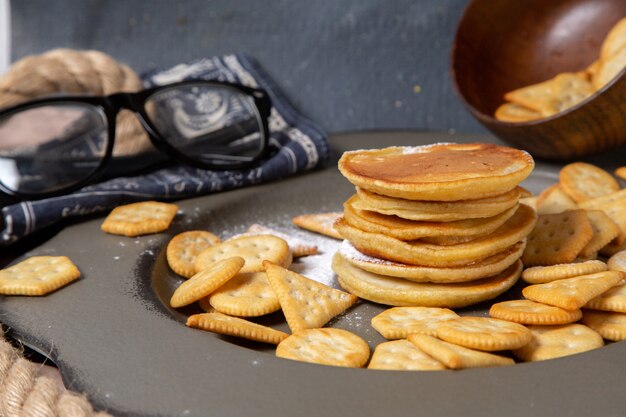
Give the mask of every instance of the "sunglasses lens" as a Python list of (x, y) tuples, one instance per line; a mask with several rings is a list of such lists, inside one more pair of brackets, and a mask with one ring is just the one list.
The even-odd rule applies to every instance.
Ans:
[(91, 175), (98, 169), (105, 155), (108, 137), (106, 116), (100, 108), (87, 104), (75, 102), (61, 102), (36, 105), (12, 112), (0, 117), (0, 186), (9, 192), (34, 195), (54, 192), (77, 184)]
[(252, 161), (264, 151), (265, 141), (262, 121), (253, 99), (248, 95), (233, 87), (207, 83), (197, 83), (160, 89), (146, 100), (145, 110), (153, 126), (161, 137), (185, 157), (203, 163), (236, 165)]

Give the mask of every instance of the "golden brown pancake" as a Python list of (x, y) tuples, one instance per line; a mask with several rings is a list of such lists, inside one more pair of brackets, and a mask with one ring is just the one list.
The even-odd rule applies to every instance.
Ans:
[(496, 275), (516, 262), (521, 256), (525, 247), (525, 241), (521, 241), (495, 254), (477, 262), (459, 267), (443, 268), (409, 265), (369, 256), (361, 253), (348, 241), (344, 240), (340, 248), (339, 253), (354, 266), (366, 271), (378, 274), (400, 278), (415, 282), (449, 283), (470, 281)]
[(392, 147), (375, 150), (365, 150), (345, 152), (339, 160), (339, 170), (353, 184), (370, 191), (387, 196), (415, 200), (440, 201), (454, 201), (489, 197), (504, 193), (513, 189), (530, 174), (534, 166), (533, 158), (524, 151), (498, 145), (478, 143), (468, 144), (444, 144), (413, 147)]
[(448, 284), (418, 283), (392, 277), (376, 274), (359, 269), (345, 260), (341, 254), (337, 253), (334, 257), (332, 267), (337, 275), (340, 285), (347, 291), (361, 298), (378, 303), (396, 306), (415, 306), (455, 308), (466, 306), (494, 298), (503, 293), (516, 283), (522, 271), (522, 264), (519, 260), (501, 273), (491, 277), (468, 282)]
[(451, 267), (460, 266), (479, 261), (500, 251), (526, 238), (532, 230), (537, 220), (536, 212), (531, 207), (521, 204), (513, 216), (492, 234), (462, 244), (446, 246), (437, 245), (417, 241), (405, 242), (382, 234), (363, 231), (348, 224), (343, 217), (338, 219), (334, 226), (344, 238), (348, 240), (361, 252), (371, 256), (412, 265), (443, 267)]
[(418, 239), (426, 237), (466, 237), (475, 238), (492, 233), (506, 222), (517, 210), (516, 205), (495, 216), (487, 218), (461, 220), (449, 222), (415, 221), (393, 216), (384, 215), (373, 211), (361, 210), (354, 208), (353, 203), (357, 198), (356, 194), (344, 203), (344, 218), (349, 224), (362, 230), (374, 233), (379, 233), (405, 241)]
[(434, 221), (445, 222), (476, 218), (492, 217), (516, 205), (520, 197), (527, 192), (519, 185), (512, 190), (495, 196), (482, 199), (453, 201), (454, 202), (426, 201), (408, 200), (384, 196), (356, 187), (357, 198), (352, 204), (356, 209), (373, 211), (386, 215), (395, 215), (402, 218), (418, 221)]

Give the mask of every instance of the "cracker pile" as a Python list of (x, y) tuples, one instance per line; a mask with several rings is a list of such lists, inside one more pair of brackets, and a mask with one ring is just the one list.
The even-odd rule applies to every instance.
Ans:
[(551, 116), (574, 106), (601, 89), (621, 72), (626, 66), (626, 17), (613, 27), (604, 40), (602, 44), (599, 58), (582, 71), (571, 73), (561, 73), (549, 80), (536, 84), (519, 88), (504, 95), (505, 102), (495, 111), (495, 117), (500, 120), (510, 122), (525, 122)]
[(332, 262), (341, 287), (366, 300), (396, 306), (463, 307), (496, 297), (514, 285), (522, 271), (520, 258), (536, 221), (535, 209), (518, 202), (527, 192), (517, 185), (528, 176), (534, 167), (533, 159), (525, 152), (501, 146), (484, 144), (438, 144), (420, 147), (396, 147), (377, 150), (345, 152), (339, 162), (339, 170), (356, 188), (356, 194), (344, 203), (344, 215), (335, 222), (335, 227), (346, 240)]

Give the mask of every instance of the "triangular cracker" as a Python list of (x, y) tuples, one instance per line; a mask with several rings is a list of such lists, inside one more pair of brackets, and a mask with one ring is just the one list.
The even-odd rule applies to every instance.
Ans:
[(335, 316), (341, 313), (351, 306), (358, 300), (356, 296), (330, 287), (279, 266), (268, 261), (263, 262), (269, 282), (278, 298), (289, 326), (293, 333), (300, 330), (321, 327)]

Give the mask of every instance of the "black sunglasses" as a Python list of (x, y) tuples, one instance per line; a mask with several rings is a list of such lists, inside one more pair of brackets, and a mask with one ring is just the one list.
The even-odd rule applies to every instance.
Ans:
[(254, 165), (269, 154), (268, 120), (272, 104), (265, 90), (230, 83), (198, 80), (180, 82), (132, 93), (119, 93), (104, 97), (83, 96), (75, 97), (54, 97), (28, 102), (0, 111), (0, 192), (18, 199), (36, 199), (60, 194), (80, 188), (102, 176), (112, 157), (114, 145), (117, 114), (124, 108), (135, 113), (156, 149), (177, 161), (200, 168), (217, 170), (247, 168)]

